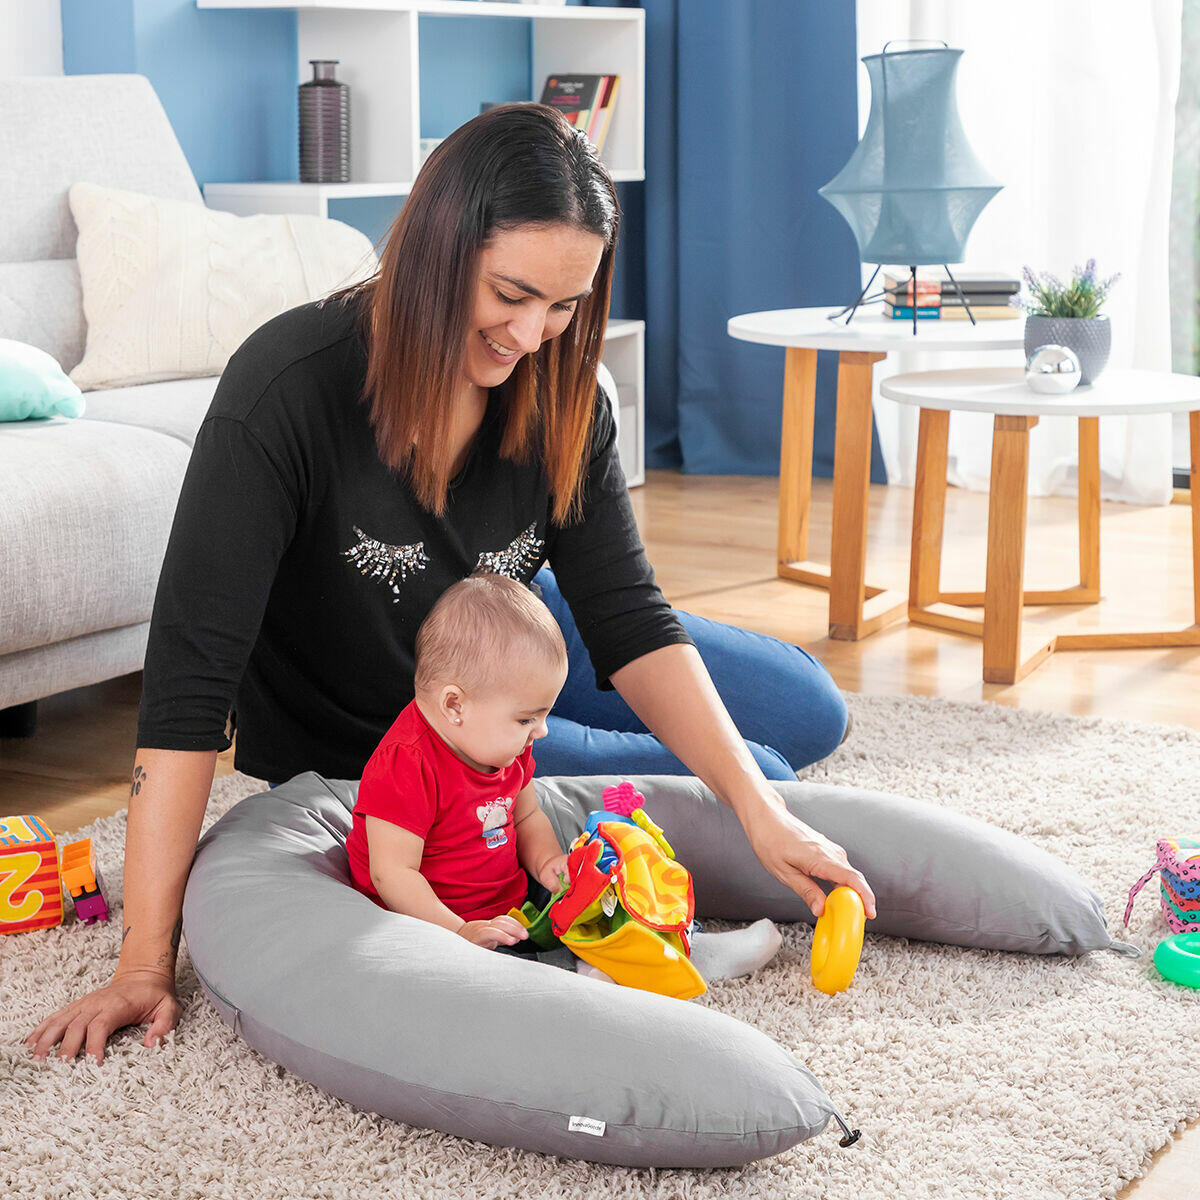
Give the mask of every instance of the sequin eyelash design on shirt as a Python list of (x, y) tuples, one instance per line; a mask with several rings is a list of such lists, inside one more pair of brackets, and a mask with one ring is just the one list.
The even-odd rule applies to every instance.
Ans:
[(487, 571), (506, 576), (523, 583), (523, 574), (537, 563), (544, 541), (536, 537), (536, 522), (531, 524), (503, 550), (481, 553), (474, 569), (478, 571)]
[(420, 542), (404, 545), (391, 545), (367, 536), (358, 526), (353, 526), (353, 531), (358, 539), (357, 544), (344, 551), (343, 556), (349, 560), (363, 576), (374, 579), (381, 579), (392, 591), (394, 604), (399, 602), (399, 588), (396, 581), (398, 575), (401, 582), (405, 581), (410, 573), (414, 574), (423, 570), (431, 560), (424, 552), (424, 543)]

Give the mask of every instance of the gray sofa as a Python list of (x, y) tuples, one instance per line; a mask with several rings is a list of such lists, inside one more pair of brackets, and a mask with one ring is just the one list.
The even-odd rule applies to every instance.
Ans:
[[(156, 582), (191, 445), (217, 385), (216, 376), (87, 393), (84, 418), (0, 424), (0, 733), (30, 733), (34, 703), (43, 696), (141, 670)], [(83, 356), (86, 331), (75, 252), (76, 231), (66, 199), (70, 184), (85, 181), (199, 203), (203, 199), (156, 94), (143, 76), (112, 75), (0, 78), (0, 336), (42, 347), (70, 371)]]

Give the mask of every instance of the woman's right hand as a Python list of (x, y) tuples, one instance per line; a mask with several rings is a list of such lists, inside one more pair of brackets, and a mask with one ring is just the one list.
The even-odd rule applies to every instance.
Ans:
[(98, 1062), (102, 1061), (107, 1040), (117, 1030), (130, 1025), (150, 1025), (142, 1044), (152, 1048), (177, 1025), (181, 1009), (176, 997), (173, 975), (153, 968), (118, 968), (108, 984), (80, 998), (43, 1020), (24, 1042), (35, 1059), (44, 1060), (52, 1049), (61, 1042), (60, 1058), (73, 1061), (81, 1047)]
[(493, 949), (498, 945), (511, 945), (528, 937), (525, 927), (510, 916), (505, 915), (486, 920), (468, 921), (456, 932), (470, 942), (488, 949)]

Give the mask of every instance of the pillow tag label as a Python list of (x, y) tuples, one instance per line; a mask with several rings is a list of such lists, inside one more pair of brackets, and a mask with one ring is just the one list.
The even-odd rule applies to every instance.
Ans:
[(569, 1119), (569, 1132), (583, 1132), (595, 1136), (603, 1136), (606, 1129), (606, 1122), (585, 1116), (572, 1115)]

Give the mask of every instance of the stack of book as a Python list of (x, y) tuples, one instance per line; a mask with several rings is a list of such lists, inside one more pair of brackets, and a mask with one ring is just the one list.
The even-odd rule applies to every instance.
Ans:
[[(1001, 271), (954, 271), (954, 278), (958, 285), (957, 290), (945, 272), (933, 270), (926, 272), (918, 270), (915, 288), (915, 314), (917, 319), (969, 319), (964, 299), (969, 302), (971, 314), (977, 320), (1019, 318), (1023, 313), (1011, 303), (1019, 290), (1019, 280)], [(914, 292), (911, 273), (887, 273), (884, 277), (884, 315), (889, 318), (912, 321), (914, 315)]]
[(602, 150), (611, 120), (619, 87), (620, 77), (616, 75), (570, 75), (560, 74), (548, 77), (541, 98), (541, 103), (556, 108), (577, 128), (582, 129), (598, 151)]

